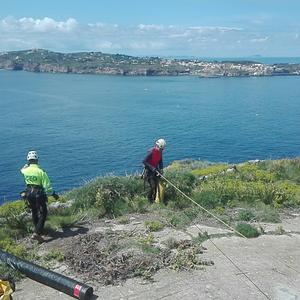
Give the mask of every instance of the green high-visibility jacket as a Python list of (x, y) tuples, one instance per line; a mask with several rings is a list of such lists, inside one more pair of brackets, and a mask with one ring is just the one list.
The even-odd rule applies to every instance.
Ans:
[(51, 183), (47, 174), (38, 164), (28, 164), (30, 165), (25, 165), (21, 170), (22, 175), (23, 173), (25, 184), (28, 185), (34, 185), (39, 186), (43, 188), (46, 194), (52, 194), (53, 190), (51, 184)]

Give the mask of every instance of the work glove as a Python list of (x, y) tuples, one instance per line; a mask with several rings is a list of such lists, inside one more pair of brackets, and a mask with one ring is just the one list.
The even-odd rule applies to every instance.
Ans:
[(58, 200), (59, 199), (59, 195), (54, 192), (53, 191), (52, 195), (55, 200)]

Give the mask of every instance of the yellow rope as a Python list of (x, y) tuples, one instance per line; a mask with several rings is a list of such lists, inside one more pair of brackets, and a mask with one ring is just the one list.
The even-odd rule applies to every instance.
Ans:
[[(174, 188), (194, 204), (210, 215), (217, 220), (223, 224), (228, 228), (244, 238), (246, 238), (245, 236), (229, 225), (212, 213), (199, 204), (194, 200), (183, 192), (165, 177), (157, 171), (157, 172), (160, 176), (162, 178), (167, 182)], [(213, 245), (230, 263), (242, 274), (251, 282), (254, 286), (266, 299), (271, 300), (271, 298), (253, 281), (236, 263), (224, 252), (213, 242), (209, 236), (208, 237), (209, 240)], [(199, 231), (202, 232), (201, 228), (195, 224)]]
[(165, 177), (161, 174), (159, 173), (160, 176), (174, 188), (194, 204), (210, 215), (217, 220), (223, 224), (232, 231), (233, 231), (240, 236), (244, 238), (246, 238), (243, 234), (239, 232), (235, 229), (226, 223), (218, 217), (199, 204), (194, 200), (183, 192), (178, 188), (171, 182)]

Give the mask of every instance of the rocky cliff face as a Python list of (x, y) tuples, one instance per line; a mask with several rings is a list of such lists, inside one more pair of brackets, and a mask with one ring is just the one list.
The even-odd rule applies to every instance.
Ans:
[(167, 76), (190, 75), (202, 77), (247, 76), (297, 75), (300, 75), (300, 64), (289, 64), (267, 65), (255, 62), (210, 62), (195, 60), (177, 60), (154, 58), (143, 58), (120, 55), (103, 54), (99, 52), (81, 53), (71, 53), (67, 54), (51, 52), (46, 50), (29, 50), (27, 51), (20, 51), (0, 53), (0, 69), (15, 70), (21, 70), (33, 72), (65, 73), (88, 74), (103, 74), (116, 75), (139, 76)]

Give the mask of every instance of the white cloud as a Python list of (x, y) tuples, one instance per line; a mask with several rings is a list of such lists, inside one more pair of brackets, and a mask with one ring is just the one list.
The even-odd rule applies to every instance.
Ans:
[(36, 32), (70, 32), (74, 30), (78, 25), (77, 21), (73, 18), (70, 18), (65, 21), (55, 21), (54, 19), (47, 17), (40, 19), (26, 18), (26, 17), (18, 19), (14, 19), (13, 17), (9, 17), (2, 20), (0, 24), (0, 31), (19, 32), (29, 33)]
[(251, 39), (251, 42), (254, 43), (263, 43), (269, 40), (269, 38), (267, 35), (266, 37), (256, 38)]
[(237, 31), (241, 31), (244, 29), (236, 27), (231, 27), (213, 26), (197, 26), (195, 27), (189, 27), (189, 29), (201, 32), (209, 32), (207, 31), (216, 32), (226, 32)]
[(140, 24), (136, 27), (140, 30), (143, 31), (160, 31), (165, 29), (165, 27), (164, 26), (151, 24), (151, 25)]
[[(101, 22), (82, 24), (72, 17), (62, 21), (47, 17), (37, 19), (26, 17), (18, 19), (10, 17), (0, 20), (0, 51), (36, 48), (43, 48), (56, 51), (68, 52), (81, 51), (100, 51), (112, 53), (121, 53), (133, 55), (183, 55), (216, 56), (250, 55), (254, 53), (261, 53), (262, 45), (269, 44), (275, 40), (274, 34), (263, 32), (261, 27), (259, 33), (245, 28), (225, 26), (184, 26), (152, 24), (140, 24), (128, 26), (123, 26), (116, 24), (108, 24)], [(292, 36), (283, 32), (280, 38), (286, 45), (289, 39), (289, 45), (296, 44), (299, 37), (298, 33)]]

